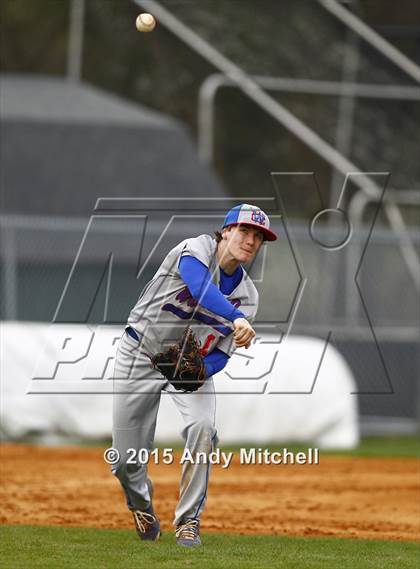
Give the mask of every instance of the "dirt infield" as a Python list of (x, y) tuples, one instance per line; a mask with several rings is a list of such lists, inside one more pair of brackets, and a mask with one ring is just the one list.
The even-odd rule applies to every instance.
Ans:
[[(419, 463), (414, 459), (388, 459), (322, 456), (319, 465), (241, 465), (236, 454), (229, 468), (223, 469), (218, 464), (213, 467), (208, 501), (202, 522), (203, 531), (245, 534), (262, 534), (349, 537), (401, 540), (420, 540)], [(103, 448), (53, 448), (6, 444), (1, 447), (1, 483), (0, 494), (1, 506), (0, 522), (8, 524), (58, 525), (80, 527), (115, 528), (132, 528), (132, 519), (126, 509), (123, 495), (118, 482), (110, 473), (110, 468), (103, 460)], [(149, 470), (155, 484), (155, 509), (161, 519), (163, 530), (172, 531), (173, 512), (177, 500), (179, 475), (181, 467), (177, 458), (172, 465), (150, 465)]]

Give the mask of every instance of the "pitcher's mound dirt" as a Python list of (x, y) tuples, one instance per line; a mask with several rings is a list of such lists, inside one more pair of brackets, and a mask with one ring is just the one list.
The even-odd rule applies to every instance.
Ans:
[[(245, 534), (259, 534), (350, 537), (401, 540), (420, 540), (419, 462), (415, 459), (388, 459), (323, 456), (321, 451), (319, 465), (240, 465), (237, 453), (228, 469), (223, 469), (218, 465), (213, 466), (207, 506), (202, 518), (203, 531)], [(1, 447), (0, 522), (7, 524), (26, 524), (108, 528), (132, 528), (132, 518), (126, 509), (123, 494), (118, 482), (110, 473), (110, 467), (103, 461), (103, 448), (54, 448), (6, 444)], [(175, 455), (173, 465), (149, 465), (149, 471), (155, 485), (154, 507), (161, 520), (163, 531), (172, 531), (173, 512), (177, 501), (180, 472), (179, 455)]]

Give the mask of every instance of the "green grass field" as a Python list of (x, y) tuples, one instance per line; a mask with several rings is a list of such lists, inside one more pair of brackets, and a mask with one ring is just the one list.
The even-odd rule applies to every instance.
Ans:
[(353, 569), (373, 568), (412, 569), (419, 567), (420, 559), (420, 547), (417, 543), (323, 538), (291, 538), (271, 536), (244, 536), (203, 534), (203, 547), (191, 550), (175, 545), (173, 534), (166, 534), (159, 543), (144, 543), (139, 540), (134, 531), (61, 528), (24, 526), (2, 526), (0, 530), (2, 547), (1, 564), (2, 569), (115, 569), (194, 568), (207, 569), (226, 568), (231, 569), (242, 568), (257, 569), (278, 567), (302, 569), (312, 568)]

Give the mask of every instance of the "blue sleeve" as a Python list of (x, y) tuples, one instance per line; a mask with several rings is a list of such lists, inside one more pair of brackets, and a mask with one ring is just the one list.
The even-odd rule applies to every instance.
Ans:
[(207, 355), (204, 359), (206, 370), (206, 378), (217, 373), (223, 369), (226, 365), (229, 358), (228, 355), (223, 352), (216, 347), (211, 353)]
[(216, 314), (223, 317), (232, 322), (237, 318), (244, 318), (243, 313), (234, 307), (223, 295), (217, 287), (211, 281), (211, 275), (207, 267), (200, 261), (194, 257), (190, 256), (182, 256), (179, 265), (179, 269), (182, 279), (185, 283), (194, 299), (198, 302), (205, 308)]

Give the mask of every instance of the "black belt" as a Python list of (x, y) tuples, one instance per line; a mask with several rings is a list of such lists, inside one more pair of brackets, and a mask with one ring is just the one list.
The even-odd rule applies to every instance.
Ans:
[(137, 341), (140, 342), (140, 339), (136, 331), (133, 327), (129, 326), (125, 329), (125, 330), (128, 335)]

